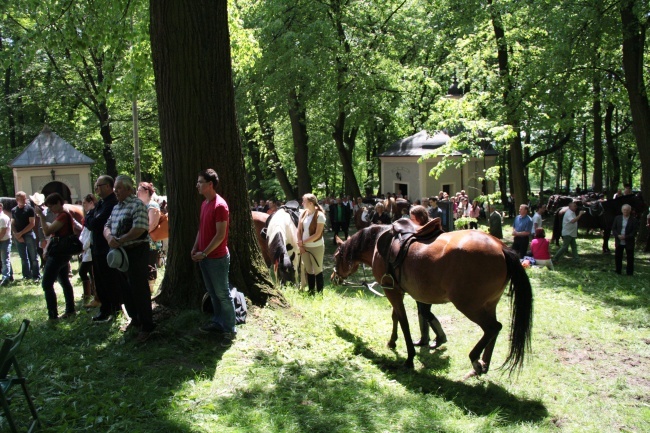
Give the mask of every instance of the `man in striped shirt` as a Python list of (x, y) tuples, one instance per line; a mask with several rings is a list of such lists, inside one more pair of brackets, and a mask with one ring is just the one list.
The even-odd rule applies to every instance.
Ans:
[(137, 341), (143, 343), (149, 339), (155, 326), (153, 323), (150, 293), (148, 282), (149, 226), (147, 209), (143, 202), (134, 196), (135, 189), (133, 180), (127, 176), (121, 175), (116, 178), (114, 189), (118, 202), (114, 207), (104, 229), (104, 236), (111, 248), (122, 248), (126, 253), (128, 260), (128, 269), (123, 272), (122, 292), (124, 304), (131, 319), (129, 327), (139, 329)]

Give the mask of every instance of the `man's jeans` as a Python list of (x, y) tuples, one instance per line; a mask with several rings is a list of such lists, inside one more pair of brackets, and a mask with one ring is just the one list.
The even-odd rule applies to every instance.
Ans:
[(10, 237), (7, 241), (0, 241), (0, 260), (2, 268), (2, 280), (13, 278), (13, 273), (11, 265), (10, 256), (12, 241)]
[(199, 262), (207, 292), (211, 298), (214, 314), (212, 321), (221, 326), (225, 332), (236, 333), (236, 322), (234, 302), (231, 296), (228, 277), (230, 261), (229, 254), (221, 258), (216, 259), (210, 258), (206, 258)]
[(24, 235), (23, 238), (24, 242), (17, 242), (17, 248), (22, 264), (22, 268), (23, 278), (32, 279), (40, 278), (40, 271), (37, 253), (37, 241), (34, 232), (31, 232)]

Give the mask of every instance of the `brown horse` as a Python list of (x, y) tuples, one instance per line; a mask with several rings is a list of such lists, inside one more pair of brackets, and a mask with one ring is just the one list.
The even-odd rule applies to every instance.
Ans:
[(256, 211), (252, 211), (252, 216), (254, 224), (256, 236), (261, 251), (267, 267), (271, 266), (273, 262), (270, 252), (269, 253), (268, 243), (263, 239), (261, 234), (266, 225), (267, 220), (269, 215), (265, 213)]
[(402, 214), (403, 209), (409, 210), (411, 205), (409, 201), (405, 199), (401, 198), (395, 198), (391, 197), (384, 200), (383, 203), (385, 208), (385, 212), (387, 212), (391, 218), (392, 222), (400, 218)]
[[(415, 351), (403, 301), (404, 294), (408, 293), (417, 301), (429, 304), (440, 304), (450, 302), (469, 319), (481, 327), (484, 333), (469, 355), (473, 369), (469, 375), (479, 375), (487, 373), (497, 337), (502, 327), (496, 317), (496, 308), (508, 282), (510, 281), (511, 313), (510, 351), (503, 366), (512, 372), (523, 365), (525, 351), (530, 349), (530, 335), (532, 327), (533, 299), (531, 286), (527, 275), (520, 263), (517, 253), (492, 236), (476, 230), (466, 230), (444, 233), (431, 241), (413, 243), (401, 265), (396, 270), (396, 287), (384, 290), (393, 307), (393, 319), (398, 321), (404, 334), (408, 355), (405, 365), (412, 368)], [(340, 241), (335, 254), (335, 264), (333, 277), (346, 278), (357, 270), (360, 263), (371, 265), (375, 279), (380, 285), (387, 273), (387, 264), (377, 248), (377, 240), (392, 227), (373, 225), (356, 233), (344, 242)], [(394, 347), (396, 331), (388, 343)], [(467, 272), (470, 266), (475, 272)], [(476, 272), (480, 273), (480, 278), (476, 278)]]

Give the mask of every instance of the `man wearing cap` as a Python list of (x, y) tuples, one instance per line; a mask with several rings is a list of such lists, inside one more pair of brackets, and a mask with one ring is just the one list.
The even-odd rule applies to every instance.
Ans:
[(211, 321), (200, 327), (201, 331), (207, 333), (223, 333), (222, 347), (229, 347), (236, 335), (236, 322), (234, 302), (229, 287), (229, 281), (228, 277), (230, 261), (228, 245), (229, 210), (227, 202), (215, 191), (219, 181), (217, 173), (212, 169), (207, 169), (198, 173), (198, 178), (196, 186), (198, 191), (205, 199), (201, 206), (199, 229), (191, 253), (192, 260), (198, 262), (213, 308), (213, 316)]
[(0, 201), (0, 255), (2, 278), (0, 282), (0, 286), (4, 286), (13, 281), (13, 272), (11, 266), (10, 256), (11, 248), (11, 224), (10, 219), (4, 212), (3, 205)]
[(37, 244), (36, 235), (34, 231), (35, 223), (35, 214), (33, 209), (30, 205), (26, 203), (26, 193), (22, 191), (18, 191), (15, 196), (18, 205), (12, 209), (11, 228), (17, 243), (17, 247), (22, 263), (22, 271), (24, 279), (31, 279), (38, 283), (41, 279), (40, 270), (37, 254)]
[(91, 250), (93, 259), (92, 264), (97, 294), (101, 304), (98, 314), (91, 319), (95, 323), (105, 323), (111, 321), (116, 313), (120, 311), (121, 302), (120, 287), (121, 276), (117, 270), (108, 266), (107, 255), (110, 249), (103, 234), (105, 225), (111, 214), (114, 207), (117, 203), (117, 198), (113, 190), (114, 182), (112, 176), (104, 175), (98, 178), (94, 186), (95, 192), (100, 198), (95, 208), (88, 211), (85, 220), (85, 225), (92, 234)]
[(149, 339), (154, 328), (148, 277), (149, 237), (148, 232), (149, 226), (147, 208), (141, 200), (135, 197), (135, 189), (133, 180), (129, 176), (121, 175), (116, 178), (114, 190), (118, 201), (113, 210), (104, 228), (104, 236), (111, 248), (123, 248), (126, 252), (128, 260), (128, 270), (122, 273), (122, 296), (126, 310), (131, 318), (128, 328), (140, 329), (136, 341), (143, 343)]

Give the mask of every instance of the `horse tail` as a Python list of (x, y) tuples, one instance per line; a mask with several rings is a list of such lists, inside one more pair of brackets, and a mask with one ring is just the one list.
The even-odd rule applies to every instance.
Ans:
[(510, 289), (508, 293), (510, 297), (511, 309), (510, 351), (502, 367), (508, 369), (510, 374), (515, 370), (520, 370), (523, 365), (525, 350), (531, 351), (531, 342), (530, 342), (533, 319), (533, 297), (531, 284), (527, 274), (520, 262), (519, 256), (517, 252), (508, 247), (504, 246), (503, 251), (505, 256), (508, 276), (510, 280)]

